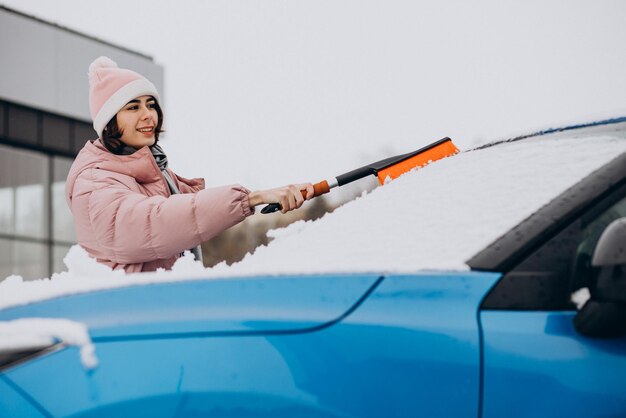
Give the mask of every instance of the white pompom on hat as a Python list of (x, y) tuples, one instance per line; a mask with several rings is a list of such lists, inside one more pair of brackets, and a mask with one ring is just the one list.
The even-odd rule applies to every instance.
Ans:
[(160, 101), (156, 87), (147, 79), (134, 71), (119, 68), (115, 62), (108, 57), (102, 56), (90, 63), (88, 75), (90, 87), (89, 98), (90, 111), (93, 122), (93, 126), (99, 137), (102, 137), (102, 132), (110, 120), (130, 101), (140, 96), (149, 95)]

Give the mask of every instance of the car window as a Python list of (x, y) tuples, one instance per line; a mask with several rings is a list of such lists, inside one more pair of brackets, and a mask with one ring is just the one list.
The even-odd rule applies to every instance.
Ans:
[(575, 308), (569, 297), (573, 291), (582, 287), (588, 287), (592, 280), (594, 272), (591, 265), (591, 259), (597, 243), (603, 231), (611, 222), (626, 215), (626, 183), (613, 191), (579, 216), (567, 226), (547, 241), (504, 276), (483, 302), (483, 309), (555, 310), (571, 310)]
[(581, 236), (576, 251), (572, 268), (572, 275), (571, 286), (574, 290), (583, 287), (589, 287), (593, 272), (591, 262), (594, 250), (600, 237), (607, 226), (617, 219), (622, 217), (626, 217), (626, 196), (606, 208), (597, 208), (600, 210), (592, 211), (581, 218)]

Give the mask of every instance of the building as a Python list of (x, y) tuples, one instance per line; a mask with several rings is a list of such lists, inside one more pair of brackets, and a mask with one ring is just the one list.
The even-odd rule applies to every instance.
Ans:
[(0, 280), (14, 273), (28, 279), (46, 277), (65, 269), (62, 259), (75, 240), (72, 218), (65, 200), (64, 183), (73, 159), (86, 141), (96, 137), (89, 115), (87, 69), (92, 60), (101, 55), (109, 56), (122, 67), (134, 69), (147, 77), (163, 92), (163, 68), (155, 63), (151, 57), (135, 52), (4, 7), (0, 8)]

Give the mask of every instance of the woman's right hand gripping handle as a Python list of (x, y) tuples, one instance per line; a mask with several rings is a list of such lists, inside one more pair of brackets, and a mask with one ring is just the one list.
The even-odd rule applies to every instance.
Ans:
[(249, 195), (249, 203), (251, 207), (263, 204), (269, 204), (260, 212), (265, 213), (271, 213), (279, 210), (283, 213), (299, 208), (303, 204), (305, 200), (309, 200), (316, 196), (326, 193), (330, 190), (326, 181), (323, 181), (314, 185), (310, 183), (306, 183), (286, 186), (272, 189), (251, 192)]

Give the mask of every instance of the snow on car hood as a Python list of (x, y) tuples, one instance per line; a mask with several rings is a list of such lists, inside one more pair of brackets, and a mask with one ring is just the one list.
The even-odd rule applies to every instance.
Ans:
[(93, 260), (78, 246), (72, 247), (65, 260), (70, 271), (54, 275), (51, 279), (24, 281), (16, 275), (0, 283), (0, 309), (64, 295), (117, 287), (184, 280), (241, 276), (334, 273), (409, 273), (432, 270), (468, 271), (467, 260), (571, 186), (626, 150), (626, 122), (533, 137), (474, 151), (467, 151), (411, 172), (348, 203), (316, 221), (298, 222), (283, 229), (270, 231), (273, 241), (231, 266), (223, 263), (206, 270), (190, 256), (179, 259), (172, 271), (126, 275), (119, 271), (114, 272)]

